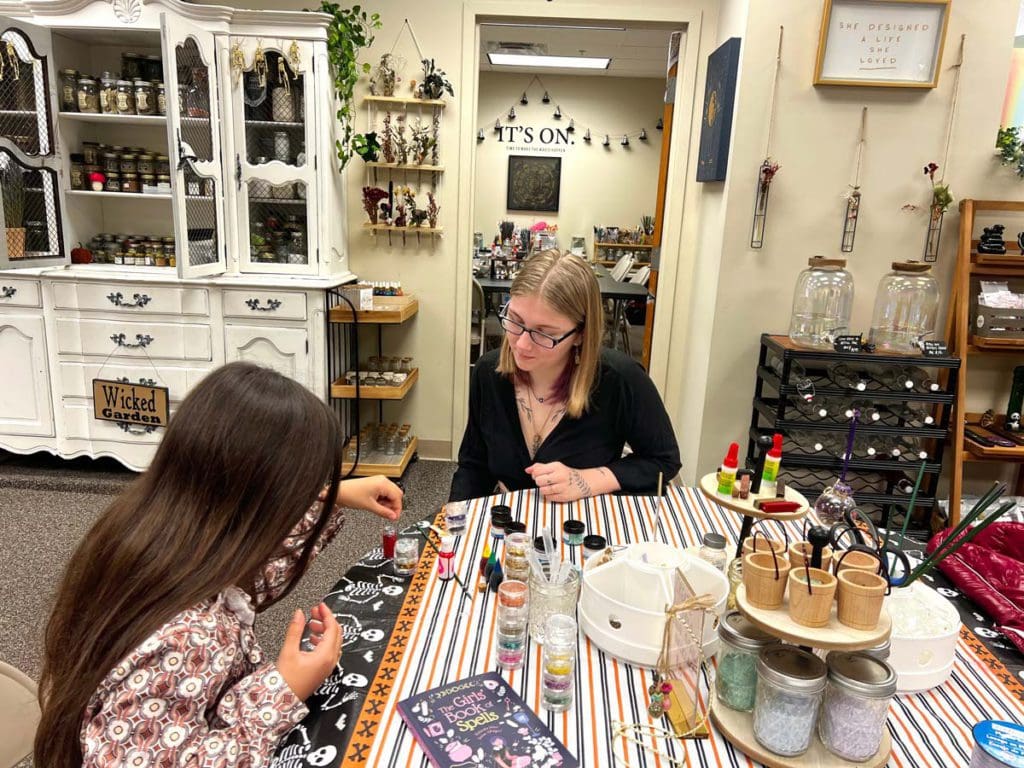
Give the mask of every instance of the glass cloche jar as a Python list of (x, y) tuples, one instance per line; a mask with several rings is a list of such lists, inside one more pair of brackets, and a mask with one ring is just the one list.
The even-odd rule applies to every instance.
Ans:
[(819, 256), (808, 259), (808, 268), (801, 272), (796, 282), (789, 333), (790, 339), (798, 346), (817, 349), (831, 349), (835, 336), (842, 334), (848, 330), (854, 295), (853, 275), (846, 271), (846, 261), (842, 259), (829, 259)]
[(869, 340), (880, 351), (907, 354), (919, 352), (918, 342), (934, 334), (939, 298), (938, 285), (928, 264), (914, 261), (892, 263), (892, 270), (881, 279), (876, 296)]

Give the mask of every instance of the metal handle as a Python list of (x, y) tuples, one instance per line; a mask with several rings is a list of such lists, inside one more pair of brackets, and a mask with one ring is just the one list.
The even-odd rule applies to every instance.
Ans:
[(250, 298), (245, 301), (246, 305), (253, 311), (262, 311), (267, 312), (276, 310), (281, 306), (281, 301), (276, 299), (267, 299), (267, 307), (260, 306), (260, 300), (256, 298)]
[(107, 295), (108, 300), (117, 307), (132, 308), (139, 308), (143, 307), (151, 301), (151, 297), (145, 294), (141, 294), (137, 293), (133, 294), (134, 302), (124, 302), (122, 293), (116, 292)]
[(13, 286), (2, 286), (0, 289), (0, 299), (8, 299), (13, 297), (17, 293), (17, 288)]
[(239, 191), (242, 186), (242, 169), (240, 161), (240, 156), (236, 152), (236, 161), (235, 172), (236, 186)]
[(145, 348), (154, 341), (153, 337), (147, 334), (136, 334), (136, 343), (125, 342), (126, 334), (121, 333), (119, 334), (114, 334), (110, 336), (111, 340), (119, 347), (126, 348)]

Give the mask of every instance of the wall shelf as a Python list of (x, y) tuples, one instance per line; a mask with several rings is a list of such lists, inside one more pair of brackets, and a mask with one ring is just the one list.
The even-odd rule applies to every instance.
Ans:
[(369, 161), (364, 164), (369, 168), (389, 170), (411, 171), (437, 173), (443, 173), (445, 169), (442, 165), (426, 165), (408, 164), (388, 163), (376, 161)]
[(433, 228), (425, 227), (400, 227), (391, 225), (364, 223), (363, 228), (369, 230), (372, 234), (379, 231), (386, 232), (395, 232), (415, 234), (440, 235), (443, 231), (443, 227), (437, 227)]
[(143, 115), (128, 115), (96, 113), (58, 112), (59, 118), (63, 120), (78, 122), (108, 124), (165, 126), (167, 121), (166, 116), (162, 115), (147, 116)]
[(126, 199), (141, 199), (167, 202), (171, 200), (171, 195), (166, 193), (156, 194), (112, 192), (105, 191), (99, 192), (88, 190), (67, 190), (64, 194), (77, 197), (109, 198)]
[[(361, 400), (403, 400), (418, 380), (418, 368), (414, 368), (402, 384), (395, 386), (369, 386), (362, 384), (359, 388), (359, 396)], [(355, 385), (346, 384), (343, 378), (331, 383), (331, 397), (342, 399), (356, 399), (356, 389)]]
[(406, 106), (410, 105), (417, 106), (427, 106), (444, 109), (447, 103), (444, 99), (432, 100), (398, 97), (376, 96), (370, 95), (363, 98), (363, 105), (372, 104), (399, 105)]

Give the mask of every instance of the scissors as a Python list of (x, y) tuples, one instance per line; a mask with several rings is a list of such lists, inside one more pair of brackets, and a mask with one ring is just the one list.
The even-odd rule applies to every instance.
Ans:
[(860, 550), (878, 556), (884, 567), (885, 575), (892, 586), (901, 586), (907, 579), (912, 569), (909, 558), (900, 548), (893, 544), (885, 543), (872, 522), (858, 507), (844, 513), (842, 522), (833, 525), (829, 532), (829, 542), (835, 552), (843, 550)]

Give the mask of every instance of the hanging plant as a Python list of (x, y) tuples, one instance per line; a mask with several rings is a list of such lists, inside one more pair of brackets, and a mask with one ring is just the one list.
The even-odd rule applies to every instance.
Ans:
[(997, 134), (996, 153), (1002, 165), (1007, 166), (1013, 166), (1013, 170), (1019, 177), (1024, 178), (1024, 144), (1021, 139), (1018, 127), (1009, 127), (1007, 128), (1000, 128)]
[(435, 59), (423, 59), (421, 62), (423, 70), (423, 79), (418, 88), (416, 94), (419, 99), (436, 100), (441, 98), (445, 92), (454, 97), (453, 86), (447, 78), (445, 72), (435, 67)]
[(354, 132), (354, 87), (361, 74), (368, 74), (371, 69), (369, 63), (357, 64), (357, 58), (360, 50), (371, 45), (374, 40), (373, 31), (381, 28), (379, 13), (369, 14), (358, 5), (346, 10), (335, 3), (323, 0), (318, 10), (333, 17), (328, 27), (327, 51), (333, 78), (334, 93), (338, 101), (337, 117), (341, 130), (341, 137), (335, 141), (340, 173), (354, 154), (353, 142)]

